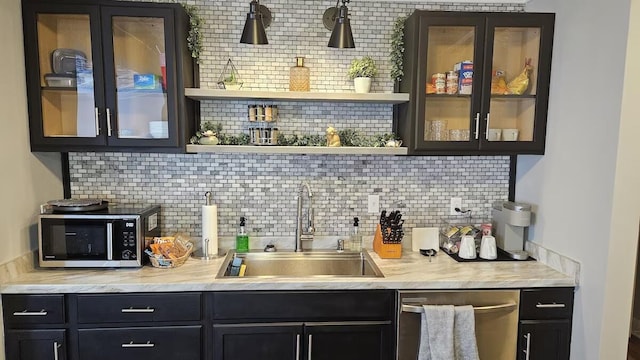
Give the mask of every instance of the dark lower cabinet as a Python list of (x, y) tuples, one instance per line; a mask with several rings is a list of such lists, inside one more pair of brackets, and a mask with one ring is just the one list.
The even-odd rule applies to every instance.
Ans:
[(571, 324), (570, 320), (546, 320), (542, 321), (530, 320), (524, 320), (520, 322), (520, 332), (519, 347), (521, 350), (518, 359), (525, 360), (564, 360), (569, 359)]
[(104, 360), (176, 359), (185, 360), (201, 360), (201, 326), (171, 326), (166, 327), (115, 328), (78, 329), (79, 359)]
[(13, 360), (63, 360), (67, 359), (66, 350), (66, 330), (63, 329), (47, 330), (7, 330), (5, 338), (6, 346), (6, 358)]
[(243, 360), (266, 359), (291, 360), (380, 360), (392, 358), (392, 342), (388, 341), (392, 331), (390, 322), (383, 322), (366, 324), (346, 322), (342, 323), (314, 323), (304, 324), (300, 323), (280, 324), (273, 323), (231, 324), (214, 325), (213, 333), (214, 359), (219, 360)]
[(538, 289), (521, 289), (517, 360), (569, 360), (570, 354), (571, 333), (573, 308), (574, 288), (542, 288)]
[(305, 360), (383, 360), (392, 358), (391, 343), (389, 340), (391, 335), (391, 325), (383, 323), (371, 324), (364, 325), (360, 324), (353, 324), (347, 323), (332, 325), (323, 325), (321, 324), (305, 326), (305, 333), (307, 348)]
[(302, 353), (302, 324), (288, 324), (279, 325), (266, 323), (268, 324), (247, 324), (213, 325), (213, 347), (214, 359), (224, 360), (242, 360), (265, 359), (292, 360), (299, 360)]

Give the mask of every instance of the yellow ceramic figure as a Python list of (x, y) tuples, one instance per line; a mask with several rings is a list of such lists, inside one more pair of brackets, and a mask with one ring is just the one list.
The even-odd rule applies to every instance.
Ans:
[(326, 131), (327, 145), (327, 146), (332, 147), (337, 147), (341, 146), (341, 143), (340, 138), (337, 132), (337, 130), (332, 127), (328, 127)]
[(507, 85), (510, 94), (517, 95), (523, 95), (526, 91), (529, 85), (529, 77), (534, 67), (531, 64), (532, 59), (530, 57), (529, 59), (525, 59), (525, 63), (523, 71)]

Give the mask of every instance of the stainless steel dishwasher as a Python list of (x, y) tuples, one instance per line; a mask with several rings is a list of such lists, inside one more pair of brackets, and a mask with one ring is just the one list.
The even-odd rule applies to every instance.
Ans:
[(511, 360), (516, 359), (518, 326), (519, 290), (466, 290), (464, 291), (399, 291), (398, 312), (398, 337), (397, 360), (417, 360), (420, 341), (422, 305), (474, 305), (476, 336), (480, 360)]

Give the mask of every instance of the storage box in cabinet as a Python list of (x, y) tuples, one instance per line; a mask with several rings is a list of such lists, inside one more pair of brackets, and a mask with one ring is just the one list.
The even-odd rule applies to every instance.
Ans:
[(77, 301), (78, 323), (112, 323), (135, 322), (182, 321), (199, 321), (201, 316), (201, 293), (172, 294), (164, 293), (156, 294), (108, 294), (78, 295)]
[(2, 295), (4, 323), (6, 327), (25, 325), (52, 324), (61, 324), (65, 322), (64, 299), (64, 295)]
[(159, 359), (202, 360), (202, 326), (174, 326), (172, 327), (122, 328), (78, 329), (78, 347), (80, 359), (103, 360), (111, 360), (115, 359), (122, 360)]
[(544, 289), (524, 289), (521, 291), (520, 314), (520, 319), (560, 319), (572, 317), (573, 303), (573, 297), (574, 295), (573, 288), (546, 288)]

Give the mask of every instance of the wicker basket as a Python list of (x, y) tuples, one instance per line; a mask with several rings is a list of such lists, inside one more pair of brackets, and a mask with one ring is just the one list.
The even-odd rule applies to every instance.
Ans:
[(190, 256), (193, 251), (194, 247), (193, 243), (188, 243), (187, 246), (188, 250), (184, 255), (178, 258), (174, 259), (158, 259), (153, 256), (149, 256), (150, 261), (153, 267), (160, 268), (174, 268), (183, 265)]

